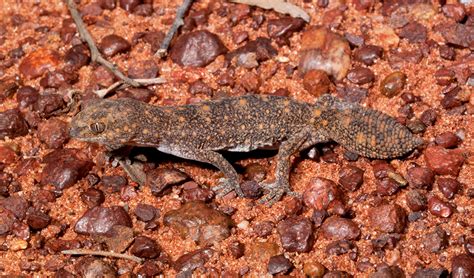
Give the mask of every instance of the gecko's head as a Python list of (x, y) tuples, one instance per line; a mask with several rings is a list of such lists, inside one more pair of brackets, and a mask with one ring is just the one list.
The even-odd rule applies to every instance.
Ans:
[(99, 100), (93, 103), (89, 102), (87, 106), (72, 119), (70, 126), (70, 136), (79, 140), (90, 142), (94, 142), (111, 146), (123, 145), (128, 143), (136, 137), (136, 131), (138, 130), (136, 126), (137, 112), (136, 106), (141, 104), (137, 101), (126, 99), (118, 100)]

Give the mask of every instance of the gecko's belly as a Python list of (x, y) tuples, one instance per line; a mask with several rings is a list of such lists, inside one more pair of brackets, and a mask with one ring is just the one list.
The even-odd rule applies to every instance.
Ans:
[(247, 152), (255, 150), (276, 150), (280, 147), (280, 142), (272, 142), (272, 143), (252, 144), (244, 144), (232, 147), (223, 148), (221, 149), (227, 151), (232, 152)]

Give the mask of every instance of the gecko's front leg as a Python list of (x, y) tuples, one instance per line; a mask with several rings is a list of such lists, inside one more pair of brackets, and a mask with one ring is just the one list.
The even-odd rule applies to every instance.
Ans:
[(193, 160), (210, 164), (217, 168), (224, 174), (225, 178), (219, 180), (219, 185), (213, 188), (214, 191), (218, 191), (217, 196), (221, 197), (227, 194), (232, 191), (235, 191), (239, 197), (245, 197), (240, 187), (239, 182), (239, 176), (234, 168), (220, 153), (210, 150), (195, 149), (189, 148), (173, 145), (160, 145), (157, 149), (162, 152), (174, 155), (183, 158)]

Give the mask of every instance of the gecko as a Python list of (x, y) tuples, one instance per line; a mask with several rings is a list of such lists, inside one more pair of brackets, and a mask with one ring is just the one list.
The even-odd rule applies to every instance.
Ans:
[(384, 159), (399, 157), (409, 152), (423, 143), (422, 139), (413, 135), (410, 130), (386, 114), (354, 103), (346, 102), (328, 94), (319, 97), (315, 103), (300, 102), (287, 97), (251, 94), (201, 102), (187, 105), (159, 107), (132, 99), (100, 100), (87, 106), (71, 120), (70, 136), (83, 141), (99, 143), (112, 150), (127, 146), (153, 147), (162, 152), (182, 158), (211, 164), (224, 174), (224, 178), (220, 179), (218, 185), (213, 187), (220, 197), (234, 190), (239, 197), (244, 196), (239, 184), (239, 175), (231, 164), (222, 156), (221, 151), (244, 152), (265, 148), (277, 148), (276, 167), (273, 180), (262, 185), (266, 193), (260, 201), (272, 204), (279, 200), (286, 193), (292, 193), (289, 183), (290, 165), (291, 156), (318, 143), (335, 141), (350, 151), (369, 158)]

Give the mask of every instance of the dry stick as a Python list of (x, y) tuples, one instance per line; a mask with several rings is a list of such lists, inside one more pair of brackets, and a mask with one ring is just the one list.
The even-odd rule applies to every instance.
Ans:
[(144, 261), (141, 258), (131, 255), (124, 254), (105, 251), (98, 251), (86, 249), (71, 249), (69, 250), (65, 250), (61, 252), (62, 254), (71, 255), (93, 255), (97, 256), (114, 257), (124, 259), (132, 260), (139, 263), (141, 263)]
[(170, 29), (166, 35), (160, 47), (155, 54), (155, 56), (162, 58), (166, 56), (168, 49), (173, 38), (177, 32), (180, 27), (184, 24), (184, 17), (187, 12), (192, 4), (194, 0), (184, 0), (182, 4), (177, 10), (175, 19)]
[[(96, 90), (95, 93), (97, 95), (101, 98), (105, 97), (109, 92), (113, 91), (118, 88), (119, 89), (124, 89), (128, 87), (130, 87), (130, 85), (122, 82), (123, 81), (117, 81), (108, 87), (104, 89)], [(161, 84), (166, 83), (166, 79), (159, 77), (158, 78), (144, 79), (132, 79), (138, 82), (143, 86), (150, 85)]]

